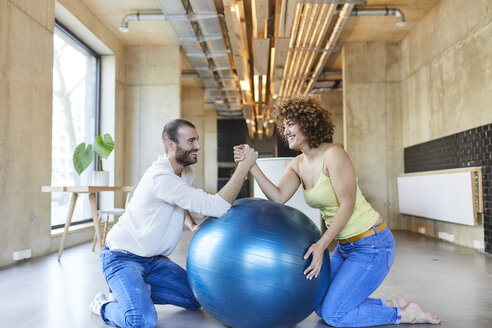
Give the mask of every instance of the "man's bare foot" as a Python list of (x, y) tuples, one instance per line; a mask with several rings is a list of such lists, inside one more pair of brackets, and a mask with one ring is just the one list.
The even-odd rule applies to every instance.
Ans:
[(389, 307), (397, 307), (401, 308), (405, 307), (408, 303), (399, 293), (395, 293), (389, 297), (390, 298), (386, 300), (388, 308)]
[(405, 307), (400, 310), (402, 315), (401, 319), (401, 323), (425, 323), (438, 324), (441, 322), (441, 318), (436, 315), (432, 313), (428, 312), (422, 310), (419, 305), (414, 302), (409, 302)]

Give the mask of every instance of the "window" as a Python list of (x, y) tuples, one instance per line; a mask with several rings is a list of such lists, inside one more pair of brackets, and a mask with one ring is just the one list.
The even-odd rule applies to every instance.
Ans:
[[(97, 54), (63, 26), (56, 21), (54, 37), (53, 94), (52, 137), (52, 169), (51, 186), (72, 185), (89, 185), (91, 181), (91, 173), (94, 169), (94, 163), (79, 176), (73, 168), (72, 156), (75, 148), (80, 143), (92, 144), (95, 136), (98, 132), (99, 106), (100, 58)], [(65, 222), (70, 199), (70, 193), (52, 193), (51, 206), (51, 224), (53, 229), (62, 227)], [(82, 197), (78, 200), (71, 224), (93, 221), (88, 197)]]

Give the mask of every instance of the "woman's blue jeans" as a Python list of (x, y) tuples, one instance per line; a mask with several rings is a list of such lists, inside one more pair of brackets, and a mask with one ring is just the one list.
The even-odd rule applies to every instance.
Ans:
[(330, 285), (322, 302), (315, 311), (328, 325), (336, 327), (361, 327), (391, 324), (399, 324), (401, 317), (400, 309), (393, 307), (387, 307), (385, 299), (368, 298), (383, 281), (392, 266), (395, 254), (395, 244), (393, 236), (390, 230), (387, 228), (382, 231), (354, 242), (343, 245), (339, 243), (330, 258)]
[(155, 327), (157, 323), (157, 314), (154, 304), (171, 304), (188, 309), (198, 309), (200, 305), (194, 296), (190, 288), (185, 270), (165, 256), (142, 257), (123, 251), (112, 251), (105, 247), (101, 255), (101, 260), (105, 277), (110, 289), (117, 299), (104, 305), (101, 310), (101, 316), (105, 323), (120, 327)]

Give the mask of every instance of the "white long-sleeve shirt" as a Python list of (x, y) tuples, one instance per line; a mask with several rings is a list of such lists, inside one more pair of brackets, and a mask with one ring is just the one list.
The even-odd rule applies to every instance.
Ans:
[(185, 210), (208, 216), (221, 216), (232, 206), (217, 194), (209, 194), (200, 189), (192, 188), (194, 174), (189, 166), (184, 169), (180, 177), (176, 175), (169, 160), (163, 154), (146, 171), (135, 189), (132, 197), (124, 213), (108, 234), (106, 243), (111, 250), (124, 250), (139, 256), (148, 257), (158, 255), (168, 256), (175, 248), (180, 238), (184, 222)]

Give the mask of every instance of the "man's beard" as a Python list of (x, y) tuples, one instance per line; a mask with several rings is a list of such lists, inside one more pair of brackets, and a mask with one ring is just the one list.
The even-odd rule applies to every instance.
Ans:
[(192, 165), (190, 164), (194, 164), (198, 161), (194, 158), (189, 156), (192, 153), (197, 152), (197, 149), (187, 150), (186, 150), (182, 148), (177, 145), (176, 149), (176, 153), (175, 157), (177, 162), (182, 165), (185, 166)]

